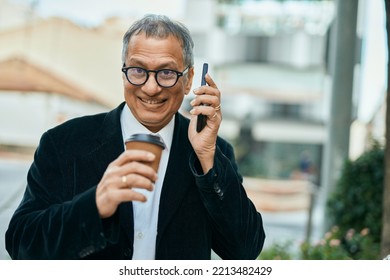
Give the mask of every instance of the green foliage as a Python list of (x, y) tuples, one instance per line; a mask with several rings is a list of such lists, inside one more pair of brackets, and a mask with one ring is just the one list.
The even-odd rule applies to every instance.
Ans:
[(309, 260), (344, 260), (349, 259), (348, 254), (341, 245), (340, 237), (338, 235), (338, 227), (333, 227), (331, 231), (325, 234), (324, 238), (317, 243), (313, 245), (313, 244), (307, 242), (303, 242), (300, 247), (302, 254), (302, 259)]
[(374, 241), (367, 227), (359, 232), (355, 231), (355, 229), (349, 229), (344, 236), (341, 233), (339, 227), (335, 226), (328, 232), (327, 232), (321, 240), (315, 244), (311, 244), (310, 242), (304, 242), (298, 247), (300, 248), (294, 250), (292, 241), (288, 241), (280, 244), (276, 243), (261, 252), (258, 258), (260, 260), (289, 260), (293, 259), (312, 260), (375, 260), (380, 258), (379, 253), (379, 244)]
[(338, 226), (334, 226), (331, 231), (327, 232), (322, 240), (314, 245), (307, 242), (302, 243), (300, 247), (301, 253), (301, 259), (310, 260), (348, 260), (352, 259), (357, 260), (374, 260), (379, 258), (379, 244), (375, 242), (369, 232), (369, 228), (365, 228), (359, 232), (356, 232), (355, 229), (349, 229), (345, 235), (340, 235), (341, 233)]
[(291, 252), (292, 242), (290, 241), (286, 241), (286, 242), (278, 244), (279, 243), (273, 243), (270, 247), (263, 250), (260, 254), (258, 258), (260, 260), (289, 260), (293, 259), (293, 255)]
[(344, 235), (352, 228), (360, 231), (365, 228), (369, 228), (374, 242), (380, 243), (382, 223), (382, 211), (384, 176), (384, 151), (378, 144), (374, 144), (372, 148), (365, 153), (355, 161), (347, 161), (345, 165), (340, 179), (338, 182), (336, 190), (330, 197), (328, 201), (328, 213), (333, 219), (333, 224), (339, 226), (340, 233)]

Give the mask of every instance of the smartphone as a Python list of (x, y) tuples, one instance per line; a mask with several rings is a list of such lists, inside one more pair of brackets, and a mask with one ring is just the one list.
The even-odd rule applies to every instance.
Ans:
[[(207, 116), (200, 114), (199, 114), (197, 118), (197, 132), (200, 132), (206, 125), (207, 120)], [(208, 70), (208, 64), (206, 63), (204, 63), (203, 66), (201, 80), (201, 86), (206, 85), (205, 76), (207, 74)]]

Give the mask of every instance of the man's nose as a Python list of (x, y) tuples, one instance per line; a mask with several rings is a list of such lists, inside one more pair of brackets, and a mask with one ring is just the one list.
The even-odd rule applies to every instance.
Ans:
[(150, 73), (148, 79), (144, 85), (143, 86), (143, 91), (148, 94), (151, 95), (155, 94), (161, 91), (161, 87), (158, 84), (156, 78), (156, 73)]

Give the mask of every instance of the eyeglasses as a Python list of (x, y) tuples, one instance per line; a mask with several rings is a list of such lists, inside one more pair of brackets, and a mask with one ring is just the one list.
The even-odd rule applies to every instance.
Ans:
[(148, 80), (150, 72), (156, 73), (154, 77), (157, 83), (160, 87), (167, 88), (173, 87), (177, 82), (180, 77), (184, 75), (188, 72), (189, 66), (182, 72), (177, 71), (169, 69), (153, 70), (149, 70), (139, 67), (127, 67), (123, 66), (122, 71), (126, 76), (127, 80), (132, 84), (136, 86), (140, 86), (145, 84)]

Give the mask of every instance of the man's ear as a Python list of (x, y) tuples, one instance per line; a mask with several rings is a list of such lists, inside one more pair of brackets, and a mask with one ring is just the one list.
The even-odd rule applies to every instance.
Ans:
[[(126, 75), (122, 70), (121, 73), (122, 71), (122, 76), (123, 84), (125, 84), (127, 80)], [(122, 67), (125, 67), (125, 63), (123, 63)]]
[(187, 95), (190, 91), (192, 87), (192, 85), (194, 74), (194, 67), (190, 67), (192, 68), (189, 68), (187, 75), (186, 83), (185, 88), (185, 94)]

